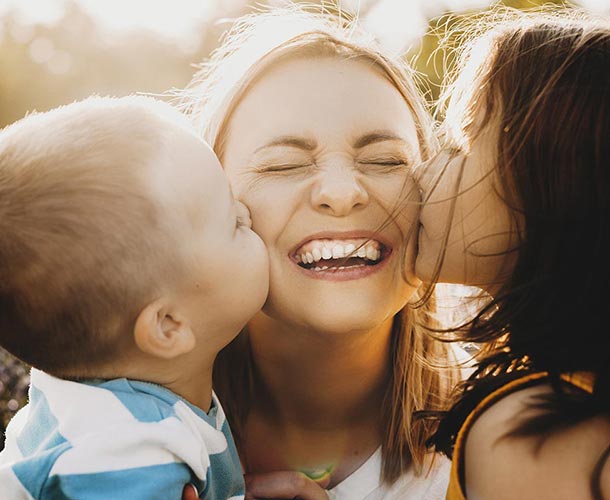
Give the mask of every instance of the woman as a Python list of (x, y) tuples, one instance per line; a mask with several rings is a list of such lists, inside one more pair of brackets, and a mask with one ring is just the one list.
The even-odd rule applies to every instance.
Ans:
[(307, 482), (304, 476), (274, 471), (299, 471), (323, 484), (339, 499), (442, 498), (446, 486), (447, 464), (428, 453), (424, 444), (432, 429), (430, 424), (412, 421), (413, 410), (441, 406), (451, 382), (451, 373), (434, 369), (427, 361), (446, 360), (446, 347), (423, 334), (422, 326), (430, 322), (425, 308), (413, 309), (420, 283), (412, 273), (419, 197), (411, 176), (420, 163), (431, 157), (431, 125), (407, 68), (385, 56), (354, 24), (327, 15), (280, 9), (239, 19), (221, 46), (203, 67), (188, 91), (190, 110), (224, 165), (235, 195), (250, 208), (254, 228), (270, 249), (270, 294), (264, 309), (218, 359), (214, 384), (230, 420), (246, 473), (264, 474), (248, 482), (252, 497), (293, 498)]
[(607, 284), (610, 279), (610, 139), (610, 19), (591, 19), (581, 14), (503, 14), (504, 20), (465, 49), (455, 83), (451, 88), (446, 123), (457, 149), (434, 162), (423, 182), (428, 200), (421, 214), (422, 228), (416, 270), (423, 279), (481, 285), (494, 297), (456, 337), (465, 340), (491, 342), (475, 373), (461, 388), (434, 441), (438, 448), (454, 456), (448, 499), (567, 499), (610, 498), (610, 357), (607, 347)]

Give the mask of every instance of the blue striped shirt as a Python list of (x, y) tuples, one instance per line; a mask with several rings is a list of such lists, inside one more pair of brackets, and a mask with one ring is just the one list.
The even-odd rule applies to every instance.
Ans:
[(190, 481), (197, 486), (201, 498), (211, 500), (243, 499), (245, 490), (242, 473), (235, 446), (223, 410), (214, 394), (211, 409), (207, 413), (184, 400), (166, 388), (152, 383), (125, 379), (102, 381), (73, 382), (59, 379), (32, 368), (29, 402), (13, 419), (7, 428), (5, 449), (0, 453), (0, 499), (21, 500), (41, 499), (48, 500), (72, 499), (85, 500), (181, 500), (183, 486)]

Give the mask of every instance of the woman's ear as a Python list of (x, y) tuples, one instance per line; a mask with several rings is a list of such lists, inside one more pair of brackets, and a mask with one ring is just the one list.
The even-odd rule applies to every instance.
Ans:
[(137, 346), (144, 353), (160, 358), (171, 359), (194, 350), (196, 339), (189, 322), (166, 300), (162, 298), (148, 304), (137, 317), (134, 329), (134, 339)]

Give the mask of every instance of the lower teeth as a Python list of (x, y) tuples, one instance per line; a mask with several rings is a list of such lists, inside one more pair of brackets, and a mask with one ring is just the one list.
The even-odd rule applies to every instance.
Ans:
[(329, 266), (315, 267), (311, 270), (318, 271), (322, 271), (330, 269), (339, 270), (352, 269), (366, 266), (366, 264), (355, 264), (357, 265), (349, 266), (342, 266), (330, 268)]

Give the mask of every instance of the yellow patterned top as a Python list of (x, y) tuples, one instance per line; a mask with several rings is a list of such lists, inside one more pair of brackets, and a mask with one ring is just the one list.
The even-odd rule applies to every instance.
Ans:
[[(542, 380), (549, 375), (545, 372), (540, 372), (527, 375), (521, 378), (515, 380), (503, 386), (490, 394), (480, 402), (466, 419), (459, 431), (454, 448), (451, 472), (446, 498), (446, 500), (467, 500), (461, 480), (463, 476), (465, 445), (467, 436), (475, 421), (485, 410), (507, 395), (531, 384), (537, 380)], [(592, 373), (584, 372), (580, 372), (561, 376), (565, 381), (579, 388), (588, 392), (592, 391), (594, 378)]]

